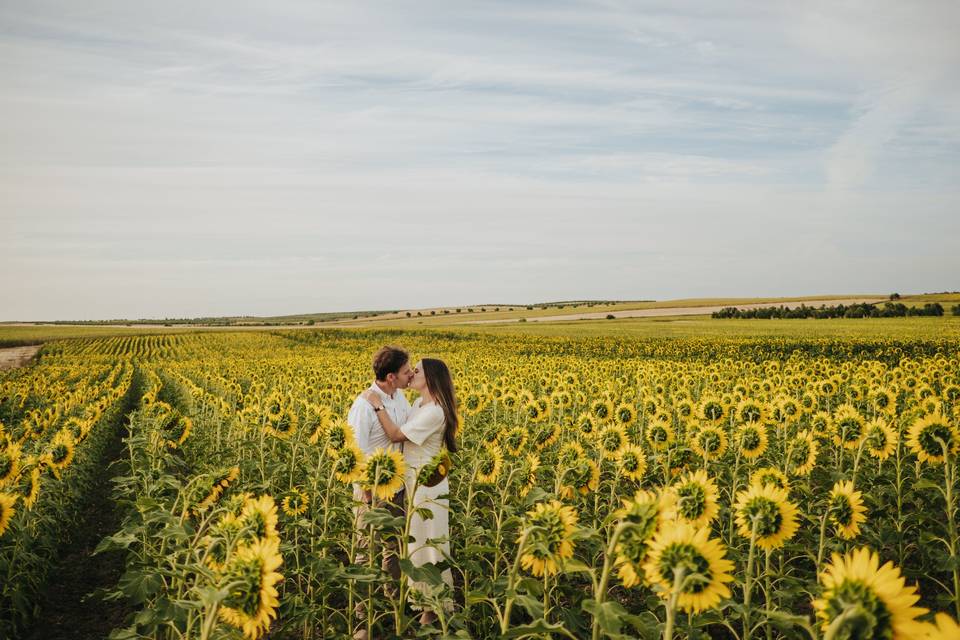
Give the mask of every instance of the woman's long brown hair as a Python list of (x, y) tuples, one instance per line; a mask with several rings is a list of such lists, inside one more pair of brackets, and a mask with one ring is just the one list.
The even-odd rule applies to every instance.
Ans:
[(424, 371), (426, 384), (431, 395), (443, 410), (445, 421), (444, 439), (447, 450), (451, 452), (457, 451), (456, 434), (458, 427), (457, 404), (451, 375), (448, 368), (444, 362), (438, 359), (424, 358), (420, 361)]

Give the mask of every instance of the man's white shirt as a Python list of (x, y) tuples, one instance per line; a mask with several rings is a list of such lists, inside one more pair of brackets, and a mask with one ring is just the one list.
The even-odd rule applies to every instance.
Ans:
[[(371, 455), (377, 448), (400, 450), (399, 443), (393, 443), (384, 431), (372, 406), (363, 398), (361, 393), (355, 400), (348, 414), (347, 421), (351, 425), (356, 442), (365, 455)], [(393, 397), (388, 395), (374, 382), (369, 388), (379, 395), (388, 414), (396, 425), (403, 425), (411, 412), (411, 408), (403, 391), (399, 389), (395, 391)]]

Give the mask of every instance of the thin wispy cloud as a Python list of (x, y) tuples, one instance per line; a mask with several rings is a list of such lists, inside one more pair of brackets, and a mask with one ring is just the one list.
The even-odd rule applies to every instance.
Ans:
[[(310, 2), (158, 4), (42, 1), (0, 6), (0, 319), (77, 318), (276, 313), (566, 298), (630, 298), (947, 289), (960, 262), (948, 239), (959, 236), (960, 49), (950, 31), (960, 17), (956, 3), (730, 3), (606, 2), (322, 3)], [(862, 247), (888, 248), (880, 258)]]

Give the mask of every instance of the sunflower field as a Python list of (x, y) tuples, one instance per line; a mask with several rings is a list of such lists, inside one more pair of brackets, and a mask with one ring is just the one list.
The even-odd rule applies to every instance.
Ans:
[[(349, 638), (359, 630), (371, 638), (699, 638), (952, 639), (960, 638), (960, 482), (960, 358), (955, 337), (685, 337), (667, 338), (547, 336), (428, 331), (291, 330), (69, 339), (47, 343), (37, 364), (0, 377), (0, 635), (24, 625), (56, 559), (57, 541), (82, 510), (85, 486), (109, 467), (123, 526), (102, 541), (96, 553), (123, 555), (125, 572), (104, 597), (127, 602), (133, 613), (111, 638)], [(400, 344), (413, 355), (443, 358), (454, 375), (461, 417), (460, 450), (426, 471), (450, 472), (451, 556), (439, 565), (416, 567), (403, 557), (411, 514), (380, 507), (357, 514), (353, 483), (388, 497), (402, 478), (402, 459), (382, 451), (366, 459), (354, 443), (345, 417), (356, 395), (371, 383), (370, 356), (383, 344)], [(399, 551), (401, 573), (422, 587), (415, 591), (388, 576), (381, 559), (391, 548)], [(104, 459), (105, 442), (122, 437), (119, 460)], [(420, 607), (437, 612), (435, 624), (419, 625)], [(448, 568), (455, 577), (452, 591), (440, 576)]]

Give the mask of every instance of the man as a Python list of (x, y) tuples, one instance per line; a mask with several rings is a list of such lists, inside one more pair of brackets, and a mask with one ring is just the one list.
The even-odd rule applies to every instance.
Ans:
[[(369, 388), (379, 395), (385, 409), (395, 424), (400, 425), (405, 423), (411, 408), (402, 390), (408, 387), (414, 376), (409, 360), (409, 355), (400, 347), (386, 346), (378, 350), (373, 359), (373, 370), (376, 378)], [(398, 449), (400, 445), (394, 444), (383, 430), (372, 406), (359, 394), (355, 400), (349, 412), (347, 420), (352, 427), (355, 440), (365, 455), (370, 455), (377, 449)]]
[[(380, 398), (383, 410), (387, 411), (394, 423), (400, 425), (406, 422), (411, 408), (402, 390), (408, 387), (414, 376), (410, 363), (409, 355), (400, 347), (384, 346), (374, 355), (372, 365), (375, 378), (369, 389), (374, 391)], [(383, 430), (373, 406), (359, 394), (355, 400), (348, 414), (347, 420), (352, 429), (355, 440), (366, 457), (378, 449), (393, 449), (402, 450), (402, 445), (393, 443)], [(399, 491), (391, 500), (381, 503), (374, 500), (370, 491), (366, 491), (358, 484), (354, 484), (354, 499), (360, 503), (354, 510), (358, 552), (354, 562), (361, 564), (366, 563), (366, 553), (370, 546), (362, 526), (362, 516), (372, 505), (385, 507), (396, 515), (403, 516), (404, 490)], [(384, 544), (383, 569), (391, 575), (394, 580), (399, 580), (400, 573), (395, 540)], [(365, 602), (360, 601), (355, 608), (355, 616), (360, 619), (366, 618)], [(353, 637), (359, 640), (367, 639), (367, 631), (361, 627)], [(385, 591), (389, 595), (397, 589), (391, 584)]]

